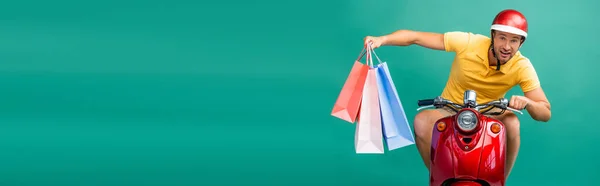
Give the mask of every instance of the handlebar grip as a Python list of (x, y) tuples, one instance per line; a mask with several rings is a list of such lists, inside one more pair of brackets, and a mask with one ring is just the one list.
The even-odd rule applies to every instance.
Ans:
[(424, 106), (433, 105), (434, 103), (434, 99), (425, 99), (423, 100), (418, 100), (418, 106)]

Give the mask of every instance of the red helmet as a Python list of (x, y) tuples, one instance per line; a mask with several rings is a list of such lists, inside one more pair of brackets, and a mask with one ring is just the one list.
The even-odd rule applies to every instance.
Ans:
[(523, 14), (515, 10), (511, 9), (507, 9), (502, 11), (497, 14), (493, 21), (491, 28), (492, 30), (496, 30), (515, 34), (520, 35), (526, 38), (528, 30), (528, 24), (526, 19)]

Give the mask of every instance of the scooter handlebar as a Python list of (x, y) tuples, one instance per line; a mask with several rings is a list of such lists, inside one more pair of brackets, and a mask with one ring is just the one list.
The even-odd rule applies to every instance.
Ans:
[(418, 106), (426, 106), (433, 105), (434, 103), (434, 99), (424, 99), (422, 100), (418, 100)]
[[(440, 108), (446, 106), (451, 106), (459, 108), (459, 109), (465, 107), (465, 106), (460, 104), (454, 103), (452, 101), (439, 97), (434, 98), (436, 99), (428, 99), (418, 100), (418, 103), (417, 103), (420, 108), (417, 109), (418, 111), (427, 108)], [(509, 103), (507, 99), (505, 98), (501, 98), (501, 99), (489, 102), (490, 103), (480, 104), (473, 107), (477, 110), (478, 110), (492, 106), (498, 108), (505, 110), (509, 110), (520, 114), (523, 114), (523, 112), (509, 107)]]
[(501, 99), (490, 102), (485, 104), (479, 105), (475, 108), (483, 108), (491, 106), (493, 106), (497, 108), (508, 110), (521, 114), (523, 114), (523, 112), (521, 111), (510, 107), (509, 102), (506, 98), (501, 98)]

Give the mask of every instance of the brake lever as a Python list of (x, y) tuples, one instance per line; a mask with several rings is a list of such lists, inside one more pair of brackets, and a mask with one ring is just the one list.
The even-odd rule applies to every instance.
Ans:
[(432, 105), (427, 105), (429, 106), (424, 106), (417, 108), (417, 111), (420, 111), (424, 109), (433, 108), (436, 106)]
[(513, 112), (516, 112), (522, 115), (524, 113), (522, 111), (518, 110), (508, 107), (506, 107), (508, 111), (509, 110)]

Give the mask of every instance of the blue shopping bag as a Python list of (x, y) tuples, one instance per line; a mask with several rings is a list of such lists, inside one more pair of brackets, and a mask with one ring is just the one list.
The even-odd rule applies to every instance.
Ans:
[(386, 62), (380, 62), (377, 67), (377, 83), (380, 105), (382, 124), (383, 122), (383, 135), (387, 144), (388, 150), (392, 150), (415, 144), (415, 140), (407, 118), (393, 81), (392, 79)]

